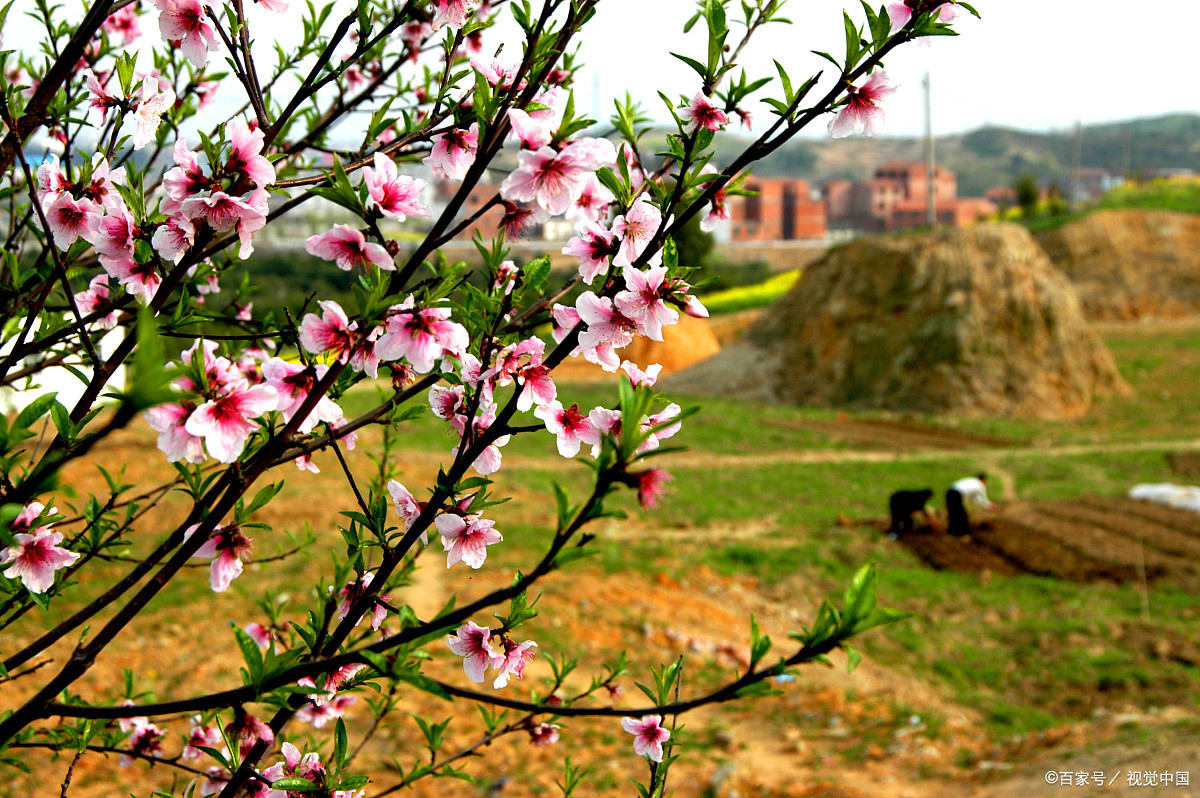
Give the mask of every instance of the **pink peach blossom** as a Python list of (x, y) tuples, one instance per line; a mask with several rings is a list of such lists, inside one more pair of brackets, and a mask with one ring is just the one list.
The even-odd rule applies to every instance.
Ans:
[(493, 667), (499, 672), (493, 683), (493, 689), (501, 689), (506, 687), (511, 677), (522, 678), (524, 668), (533, 657), (534, 653), (532, 649), (537, 647), (537, 642), (529, 641), (518, 644), (506, 637), (503, 638), (504, 652), (498, 658)]
[[(120, 99), (106, 90), (104, 85), (91, 69), (84, 71), (87, 89), (89, 93), (89, 113), (95, 112), (95, 116), (90, 117), (98, 120), (99, 125), (103, 125), (107, 120), (108, 109), (120, 105)], [(111, 73), (105, 76), (106, 80), (111, 77)]]
[(375, 353), (383, 362), (405, 358), (418, 373), (427, 373), (432, 370), (435, 360), (446, 355), (455, 355), (465, 350), (469, 342), (466, 330), (462, 325), (449, 321), (451, 310), (442, 306), (418, 310), (413, 307), (410, 299), (393, 310), (386, 323), (387, 332), (375, 342)]
[[(303, 405), (317, 382), (326, 374), (328, 367), (322, 364), (307, 367), (275, 357), (264, 361), (261, 366), (261, 373), (265, 383), (275, 390), (278, 398), (277, 408), (283, 415), (285, 421), (290, 421)], [(318, 422), (336, 423), (345, 418), (341, 409), (329, 396), (322, 396), (297, 429), (301, 433), (305, 434), (311, 431)]]
[(615, 199), (613, 195), (593, 173), (588, 179), (583, 189), (566, 213), (566, 218), (594, 223), (598, 223), (605, 210)]
[(599, 444), (600, 434), (588, 417), (580, 413), (576, 403), (565, 409), (559, 401), (555, 400), (534, 410), (534, 415), (544, 420), (547, 429), (556, 436), (558, 451), (562, 457), (572, 458), (577, 455), (582, 443)]
[(199, 749), (200, 747), (217, 748), (222, 741), (219, 729), (201, 724), (198, 715), (191, 718), (192, 726), (187, 743), (180, 754), (180, 758), (185, 761), (199, 761), (207, 755)]
[(434, 31), (445, 25), (454, 30), (460, 30), (466, 23), (466, 19), (479, 5), (479, 0), (435, 0), (435, 14), (431, 24)]
[(455, 634), (447, 639), (447, 645), (454, 654), (464, 657), (463, 666), (464, 672), (472, 682), (482, 683), (487, 669), (495, 667), (504, 657), (492, 648), (490, 643), (491, 631), (486, 627), (481, 627), (473, 622), (468, 621)]
[(120, 35), (122, 39), (121, 45), (127, 46), (141, 36), (141, 32), (139, 22), (138, 9), (137, 5), (130, 5), (109, 15), (102, 24), (102, 30), (112, 36)]
[(395, 266), (392, 258), (384, 248), (378, 244), (367, 241), (362, 231), (343, 224), (338, 224), (325, 233), (314, 235), (305, 240), (305, 248), (308, 253), (325, 260), (335, 261), (338, 267), (346, 271), (351, 271), (357, 266), (365, 271), (368, 263), (373, 264), (382, 270), (395, 271)]
[(560, 726), (544, 722), (529, 727), (531, 742), (534, 746), (541, 747), (556, 744), (559, 739), (559, 732)]
[(563, 215), (584, 190), (591, 172), (587, 165), (586, 150), (571, 145), (557, 153), (547, 145), (534, 150), (523, 150), (518, 153), (518, 168), (503, 181), (500, 188), (501, 196), (506, 200), (527, 202), (532, 201), (545, 211), (554, 216)]
[(411, 529), (413, 524), (419, 517), (424, 508), (425, 503), (417, 501), (413, 495), (406, 489), (404, 485), (393, 479), (387, 483), (387, 489), (392, 498), (397, 513), (404, 522), (404, 528), (406, 532)]
[(209, 9), (206, 4), (196, 0), (156, 0), (156, 4), (160, 11), (159, 28), (165, 42), (178, 42), (183, 55), (187, 58), (198, 68), (203, 68), (207, 61), (208, 50), (217, 48), (217, 39), (215, 30), (208, 16)]
[(143, 305), (149, 305), (161, 283), (161, 277), (154, 261), (139, 263), (130, 258), (101, 258), (101, 264), (109, 276), (114, 279)]
[(37, 196), (44, 208), (54, 201), (60, 194), (70, 189), (71, 183), (60, 163), (57, 155), (52, 153), (37, 167), (36, 176), (38, 185)]
[(185, 139), (179, 138), (173, 148), (174, 167), (166, 171), (163, 177), (163, 187), (169, 197), (181, 202), (190, 197), (210, 189), (213, 184), (212, 180), (204, 174), (204, 170), (199, 161), (198, 153), (189, 149)]
[(297, 720), (311, 724), (315, 729), (322, 729), (329, 721), (342, 717), (347, 710), (356, 702), (356, 697), (352, 695), (338, 695), (320, 705), (310, 702), (296, 712)]
[(26, 506), (12, 526), (15, 545), (8, 547), (0, 556), (0, 564), (12, 563), (3, 573), (8, 579), (20, 579), (25, 588), (33, 593), (44, 593), (53, 585), (55, 572), (72, 564), (79, 559), (79, 555), (57, 545), (63, 541), (63, 535), (52, 531), (50, 526), (42, 526), (28, 533), (16, 531), (27, 527), (41, 512), (42, 505), (33, 503)]
[(234, 118), (227, 127), (231, 150), (225, 166), (226, 170), (244, 175), (258, 187), (266, 187), (275, 181), (276, 176), (274, 167), (268, 159), (261, 154), (264, 141), (264, 132), (258, 129), (251, 130), (242, 118)]
[(709, 97), (705, 96), (703, 92), (697, 92), (689, 104), (680, 114), (681, 118), (692, 123), (693, 129), (698, 129), (702, 128), (714, 132), (718, 131), (728, 123), (728, 117), (726, 113), (715, 105)]
[[(618, 310), (607, 296), (598, 296), (586, 289), (575, 302), (575, 307), (583, 323), (589, 325), (580, 335), (580, 347), (586, 354), (588, 349), (592, 349), (606, 344), (614, 349), (629, 346), (637, 332), (637, 323)], [(611, 371), (616, 371), (619, 365), (618, 361)]]
[[(162, 742), (165, 738), (165, 734), (161, 729), (144, 718), (137, 718), (138, 723), (134, 724), (128, 740), (130, 752), (122, 755), (117, 763), (122, 767), (129, 767), (136, 759), (148, 757), (153, 758), (159, 757), (163, 752)], [(134, 754), (142, 755), (135, 758)]]
[(269, 648), (271, 644), (281, 642), (280, 628), (273, 626), (268, 626), (255, 622), (251, 622), (242, 628), (260, 648), (265, 650)]
[[(324, 677), (323, 691), (306, 696), (314, 706), (322, 706), (334, 698), (337, 692), (367, 666), (361, 664), (353, 663), (339, 667)], [(297, 685), (316, 688), (314, 680), (310, 677), (304, 677), (297, 681)]]
[(628, 377), (631, 383), (634, 387), (643, 386), (650, 387), (654, 386), (660, 373), (663, 368), (661, 364), (653, 364), (647, 367), (644, 371), (640, 369), (638, 365), (630, 361), (623, 361), (620, 368)]
[(99, 205), (85, 198), (77, 200), (68, 193), (63, 192), (53, 199), (48, 206), (44, 209), (55, 246), (62, 250), (67, 250), (80, 236), (86, 239), (91, 237), (102, 216), (102, 210)]
[(608, 269), (611, 257), (618, 251), (615, 233), (593, 222), (585, 221), (577, 230), (577, 235), (569, 240), (562, 253), (579, 259), (580, 263), (578, 271), (585, 283), (590, 285), (597, 276)]
[[(370, 572), (365, 572), (360, 579), (347, 582), (342, 588), (339, 594), (340, 598), (336, 617), (340, 620), (345, 619), (350, 613), (355, 605), (366, 593), (374, 578), (374, 574)], [(380, 597), (374, 597), (369, 608), (372, 614), (371, 628), (376, 631), (382, 624), (386, 617), (387, 607), (380, 601)], [(355, 626), (362, 622), (361, 614), (355, 621)]]
[[(109, 274), (99, 274), (92, 278), (87, 289), (74, 295), (75, 302), (82, 315), (87, 316), (92, 314), (98, 309), (110, 301), (112, 288), (109, 282)], [(118, 311), (114, 310), (94, 321), (95, 326), (102, 329), (112, 329), (117, 323)]]
[(658, 208), (646, 201), (645, 197), (639, 197), (625, 214), (617, 217), (613, 224), (613, 231), (621, 241), (620, 248), (614, 262), (618, 266), (631, 265), (640, 257), (663, 223), (662, 215)]
[(670, 738), (671, 732), (661, 726), (662, 719), (661, 715), (645, 715), (640, 720), (630, 717), (622, 718), (622, 726), (625, 731), (635, 736), (633, 745), (634, 751), (638, 756), (645, 756), (653, 762), (660, 763), (663, 758), (663, 749), (662, 744)]
[(274, 742), (274, 733), (270, 726), (255, 716), (242, 712), (239, 708), (233, 721), (226, 725), (225, 731), (228, 736), (237, 740), (240, 752), (243, 756), (247, 753), (260, 741), (269, 746)]
[(829, 125), (829, 133), (834, 138), (842, 138), (858, 131), (868, 136), (873, 136), (881, 132), (884, 119), (883, 110), (878, 106), (878, 102), (892, 94), (896, 90), (888, 81), (886, 73), (881, 69), (876, 69), (861, 87), (847, 86), (847, 99), (835, 118)]
[(502, 541), (502, 536), (494, 528), (494, 521), (471, 515), (465, 517), (449, 512), (436, 517), (434, 523), (441, 537), (444, 549), (447, 553), (447, 568), (460, 561), (474, 569), (480, 568), (486, 559), (487, 553), (486, 547)]
[(169, 88), (160, 91), (158, 82), (150, 76), (146, 76), (143, 80), (138, 101), (134, 111), (135, 128), (133, 136), (133, 146), (135, 150), (141, 149), (156, 139), (161, 116), (174, 106), (176, 98), (175, 93)]
[(426, 185), (425, 181), (406, 176), (399, 176), (394, 162), (381, 152), (376, 152), (373, 160), (374, 168), (368, 166), (363, 168), (363, 180), (368, 189), (369, 205), (384, 215), (403, 222), (408, 216), (429, 216), (429, 209), (419, 203), (419, 198)]
[(422, 160), (435, 174), (447, 180), (460, 181), (464, 178), (475, 159), (478, 145), (478, 125), (473, 123), (468, 129), (454, 128), (433, 138), (431, 154)]
[[(210, 587), (215, 592), (224, 592), (232, 581), (243, 572), (243, 561), (253, 550), (252, 540), (241, 533), (240, 527), (234, 525), (215, 527), (208, 539), (192, 556), (196, 558), (213, 559), (210, 571)], [(195, 531), (196, 527), (192, 527), (188, 532), (189, 536)]]
[(185, 426), (187, 420), (195, 409), (195, 405), (189, 402), (179, 404), (165, 404), (150, 408), (144, 414), (147, 421), (152, 428), (159, 433), (157, 446), (167, 457), (168, 462), (203, 463), (206, 458), (203, 447), (203, 439), (187, 432)]
[(627, 288), (614, 296), (614, 304), (623, 316), (634, 321), (640, 333), (655, 341), (662, 341), (662, 327), (678, 323), (679, 313), (666, 305), (665, 299), (671, 296), (672, 288), (665, 266), (655, 266), (642, 272), (628, 265), (623, 274)]
[(278, 401), (277, 390), (267, 385), (250, 386), (245, 380), (231, 386), (221, 394), (203, 403), (194, 411), (185, 424), (185, 430), (192, 435), (204, 438), (207, 451), (221, 463), (230, 463), (236, 461), (244, 449), (249, 436), (257, 427), (252, 420), (276, 408)]
[[(929, 10), (935, 3), (928, 0), (904, 0), (904, 2), (889, 3), (887, 7), (888, 14), (891, 25), (891, 33), (895, 33), (908, 24), (914, 14)], [(954, 2), (942, 2), (933, 12), (934, 19), (943, 23), (950, 23), (957, 17), (958, 9), (954, 8)]]
[(338, 303), (330, 300), (317, 302), (323, 314), (306, 313), (301, 322), (299, 340), (306, 351), (314, 354), (330, 356), (342, 362), (347, 361), (355, 347), (355, 331), (358, 327), (350, 323), (345, 313)]
[(550, 217), (550, 213), (542, 208), (525, 206), (502, 199), (501, 207), (504, 211), (498, 227), (503, 230), (506, 237), (512, 239), (518, 239), (531, 232), (537, 227), (545, 223)]
[(666, 490), (666, 486), (675, 479), (669, 472), (655, 467), (644, 471), (631, 474), (637, 481), (637, 494), (639, 503), (644, 510), (650, 510), (658, 506)]

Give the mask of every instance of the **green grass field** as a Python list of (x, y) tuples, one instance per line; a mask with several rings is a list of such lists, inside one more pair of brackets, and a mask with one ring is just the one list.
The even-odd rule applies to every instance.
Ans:
[[(831, 411), (706, 400), (680, 437), (690, 450), (678, 462), (672, 499), (658, 512), (639, 521), (692, 536), (689, 549), (657, 534), (600, 544), (600, 565), (609, 573), (627, 570), (684, 578), (701, 564), (724, 576), (754, 577), (772, 596), (784, 597), (801, 579), (834, 594), (862, 562), (879, 564), (882, 600), (915, 612), (913, 620), (869, 635), (862, 648), (888, 666), (931, 681), (957, 701), (981, 711), (996, 738), (1084, 718), (1099, 705), (1177, 700), (1195, 706), (1200, 667), (1154, 655), (1145, 640), (1193, 636), (1199, 609), (1196, 596), (1171, 588), (1149, 590), (1150, 622), (1142, 620), (1139, 592), (1132, 585), (1078, 584), (1037, 577), (983, 579), (965, 574), (935, 571), (861, 522), (885, 515), (887, 495), (897, 487), (940, 486), (982, 467), (1006, 472), (1022, 500), (1121, 495), (1136, 482), (1177, 480), (1166, 457), (1175, 441), (1197, 438), (1195, 390), (1200, 383), (1200, 330), (1130, 328), (1110, 330), (1105, 337), (1134, 393), (1101, 401), (1090, 416), (1076, 422), (921, 418), (916, 421), (1010, 439), (1014, 445), (975, 456), (940, 453), (893, 462), (760, 462), (769, 456), (815, 450), (856, 453), (870, 447), (847, 444), (794, 424), (829, 419)], [(579, 489), (583, 473), (557, 474), (549, 467), (516, 475), (524, 489), (547, 489), (553, 479)], [(603, 402), (604, 393), (565, 386), (563, 392), (585, 403)], [(1104, 444), (1145, 442), (1145, 450), (1104, 452)], [(1085, 451), (1062, 453), (1050, 446), (1089, 446)], [(998, 499), (1014, 499), (997, 483), (991, 492)], [(630, 500), (617, 502), (635, 517), (642, 516)], [(536, 440), (521, 450), (533, 457)], [(752, 451), (763, 458), (737, 458)]]

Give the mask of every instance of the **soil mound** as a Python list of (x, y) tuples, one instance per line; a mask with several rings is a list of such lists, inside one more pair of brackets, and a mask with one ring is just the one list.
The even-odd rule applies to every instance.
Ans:
[(663, 327), (663, 342), (656, 342), (644, 337), (636, 338), (632, 344), (620, 353), (624, 358), (644, 366), (656, 363), (663, 365), (663, 374), (681, 370), (720, 351), (721, 344), (706, 320), (692, 317), (681, 313), (678, 324)]
[[(681, 313), (678, 324), (663, 327), (663, 342), (655, 342), (641, 336), (624, 349), (617, 351), (620, 356), (645, 368), (653, 364), (660, 364), (664, 375), (685, 369), (720, 352), (721, 344), (705, 319), (698, 319)], [(599, 367), (580, 358), (572, 358), (563, 362), (555, 371), (554, 378), (579, 381), (604, 381), (614, 379), (624, 372), (614, 374), (604, 371)]]
[(731, 392), (789, 402), (877, 408), (913, 412), (1032, 416), (1046, 418), (1072, 418), (1085, 414), (1096, 394), (1128, 390), (1101, 340), (1087, 327), (1075, 291), (1023, 228), (1012, 224), (993, 224), (916, 236), (868, 237), (833, 251), (807, 269), (794, 289), (768, 310), (740, 344), (669, 382), (672, 388), (705, 392)]
[(1038, 240), (1056, 266), (1063, 271), (1076, 287), (1086, 316), (1097, 319), (1135, 319), (1145, 317), (1177, 317), (1200, 312), (1200, 216), (1166, 211), (1105, 210), (1038, 235)]

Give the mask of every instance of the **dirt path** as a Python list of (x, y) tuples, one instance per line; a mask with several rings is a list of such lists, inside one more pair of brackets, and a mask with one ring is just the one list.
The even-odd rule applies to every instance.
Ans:
[(968, 449), (934, 449), (903, 452), (891, 451), (806, 450), (802, 451), (781, 451), (747, 455), (734, 455), (703, 452), (687, 452), (663, 456), (661, 461), (665, 466), (677, 468), (735, 468), (758, 467), (777, 464), (866, 463), (919, 462), (969, 459), (994, 462), (999, 457), (1014, 457), (1049, 458), (1095, 454), (1113, 454), (1155, 451), (1200, 451), (1200, 439), (1170, 439), (1166, 440), (1123, 442), (1100, 444), (1072, 444), (1049, 446), (1017, 446)]
[(762, 422), (762, 426), (813, 430), (835, 438), (878, 447), (903, 451), (915, 449), (976, 449), (982, 447), (1003, 447), (1013, 445), (1013, 441), (999, 437), (975, 434), (938, 426), (900, 420), (839, 417), (835, 419), (794, 421), (768, 420)]

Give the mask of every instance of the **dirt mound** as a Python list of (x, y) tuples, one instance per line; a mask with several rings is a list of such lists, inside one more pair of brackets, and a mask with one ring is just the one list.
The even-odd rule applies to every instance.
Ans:
[(662, 364), (664, 374), (681, 370), (720, 351), (721, 346), (706, 320), (695, 318), (681, 313), (679, 323), (663, 328), (663, 342), (656, 342), (640, 336), (627, 348), (621, 352), (623, 357), (643, 366), (655, 363)]
[(1135, 319), (1145, 317), (1176, 317), (1200, 312), (1200, 216), (1166, 211), (1105, 210), (1038, 235), (1038, 240), (1054, 264), (1065, 273), (1075, 286), (1087, 317), (1099, 319)]
[(1071, 418), (1085, 414), (1096, 394), (1126, 389), (1109, 352), (1085, 323), (1074, 291), (1025, 230), (1014, 224), (994, 224), (917, 236), (866, 237), (834, 251), (807, 269), (797, 284), (747, 333), (746, 344), (701, 365), (674, 386), (701, 391), (733, 391), (761, 398), (768, 394), (787, 402), (882, 408), (904, 411)]
[[(685, 369), (720, 352), (721, 344), (706, 320), (680, 314), (679, 323), (662, 328), (664, 341), (657, 342), (639, 336), (630, 346), (617, 352), (622, 358), (634, 362), (644, 368), (655, 363), (662, 365), (662, 374), (668, 374)], [(580, 358), (573, 358), (563, 362), (555, 371), (555, 378), (578, 381), (600, 381), (614, 379), (623, 372), (612, 374)]]

